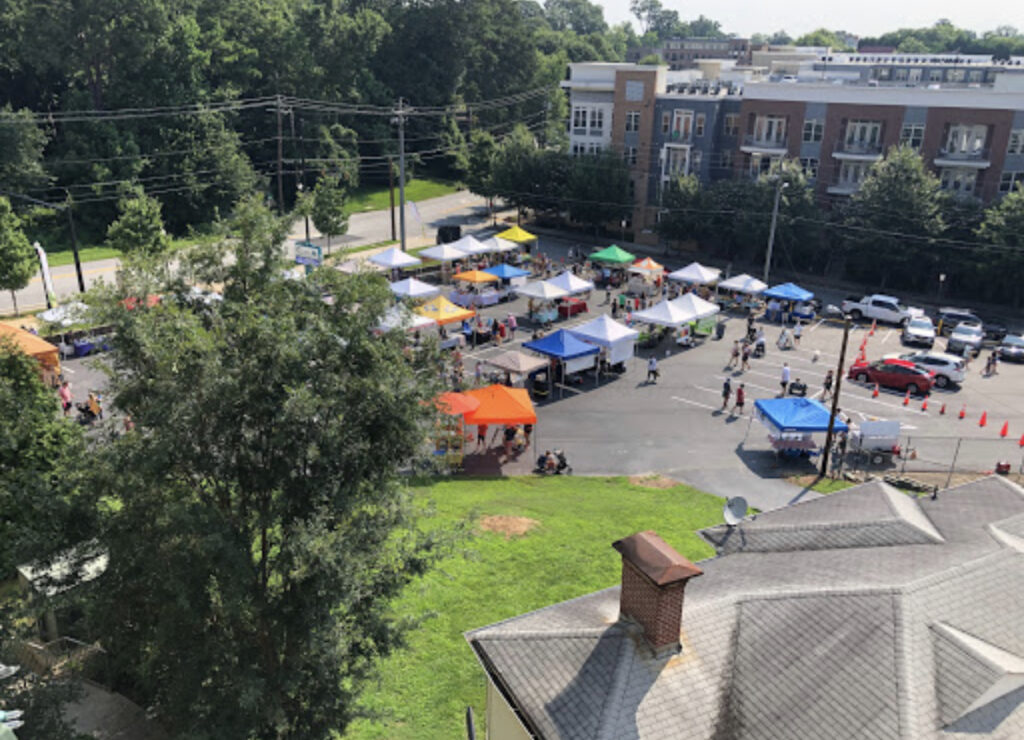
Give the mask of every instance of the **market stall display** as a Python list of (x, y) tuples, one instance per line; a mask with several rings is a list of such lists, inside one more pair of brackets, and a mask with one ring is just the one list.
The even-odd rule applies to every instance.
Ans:
[(412, 278), (406, 279), (390, 283), (390, 289), (395, 296), (400, 298), (419, 299), (424, 299), (436, 296), (440, 294), (440, 288), (425, 282)]
[(393, 247), (370, 257), (369, 256), (368, 261), (381, 267), (389, 269), (413, 267), (422, 264), (422, 260), (401, 250), (397, 247)]
[(516, 350), (504, 352), (483, 360), (486, 364), (508, 373), (521, 376), (525, 376), (537, 371), (546, 369), (549, 364), (548, 360), (535, 357)]
[(763, 297), (769, 299), (769, 311), (767, 317), (769, 321), (777, 321), (782, 319), (784, 313), (793, 318), (812, 320), (815, 316), (815, 310), (811, 302), (814, 298), (814, 293), (792, 283), (784, 283), (767, 289), (762, 293)]
[(515, 292), (530, 299), (527, 315), (531, 320), (543, 323), (554, 321), (557, 317), (557, 310), (554, 305), (554, 301), (569, 296), (568, 292), (545, 281), (535, 281), (516, 288)]
[(56, 384), (61, 372), (59, 348), (36, 335), (22, 329), (5, 324), (0, 323), (0, 338), (5, 338), (11, 342), (23, 353), (36, 359), (40, 366), (40, 374), (44, 381), (51, 385)]
[(718, 283), (717, 288), (721, 290), (747, 294), (750, 295), (757, 295), (763, 292), (768, 286), (763, 282), (745, 273), (734, 276)]
[(415, 313), (434, 320), (438, 324), (445, 324), (467, 320), (477, 314), (474, 310), (462, 308), (452, 303), (443, 296), (438, 296), (430, 301), (414, 309)]
[(435, 436), (435, 456), (442, 459), (451, 470), (460, 467), (464, 458), (466, 439), (464, 416), (480, 407), (480, 400), (460, 392), (449, 391), (441, 394), (435, 400), (435, 404), (441, 414), (437, 424), (437, 432)]
[(466, 235), (456, 241), (449, 244), (449, 246), (458, 249), (467, 255), (476, 256), (493, 251), (491, 247), (470, 235)]
[(451, 244), (443, 244), (423, 249), (418, 253), (423, 257), (442, 262), (451, 262), (464, 259), (468, 256), (465, 252)]
[[(779, 398), (756, 400), (754, 406), (755, 412), (753, 417), (762, 422), (768, 429), (768, 440), (773, 450), (780, 456), (791, 457), (811, 456), (820, 453), (819, 446), (813, 438), (814, 433), (828, 432), (831, 413), (823, 404), (815, 399), (800, 397), (783, 397)], [(845, 433), (849, 431), (848, 425), (837, 417), (833, 425), (833, 431), (837, 433)]]
[(404, 305), (395, 305), (387, 310), (376, 328), (377, 332), (385, 332), (404, 328), (407, 332), (432, 326), (436, 323), (434, 319), (414, 313)]
[(482, 242), (487, 245), (492, 253), (504, 253), (513, 252), (519, 249), (520, 245), (513, 241), (496, 236), (492, 236)]
[(594, 367), (594, 358), (601, 351), (598, 347), (575, 337), (569, 331), (562, 329), (539, 339), (524, 343), (523, 348), (551, 358), (561, 363), (563, 377), (584, 370)]
[(568, 271), (564, 271), (557, 276), (546, 281), (549, 284), (562, 289), (569, 295), (576, 295), (592, 291), (595, 287), (593, 282), (581, 278)]
[(677, 332), (677, 343), (689, 346), (696, 337), (707, 337), (714, 331), (715, 322), (710, 319), (721, 311), (720, 306), (705, 300), (692, 293), (688, 293), (670, 302), (675, 306), (679, 308), (687, 319)]
[(537, 418), (533, 404), (525, 390), (496, 384), (467, 391), (463, 394), (479, 401), (480, 405), (474, 410), (465, 413), (464, 419), (467, 424), (506, 425), (536, 424)]
[(496, 238), (512, 242), (522, 246), (535, 244), (537, 241), (537, 237), (518, 226), (514, 226), (496, 235)]
[(590, 255), (589, 258), (592, 262), (598, 262), (611, 265), (617, 265), (624, 266), (632, 263), (636, 260), (636, 256), (614, 244)]
[(664, 272), (664, 266), (650, 258), (646, 257), (635, 261), (628, 269), (629, 272), (638, 274), (651, 275), (658, 275)]
[(483, 288), (488, 284), (501, 282), (498, 277), (488, 272), (477, 270), (470, 270), (454, 274), (452, 280), (471, 288), (460, 287), (460, 289), (451, 293), (449, 299), (454, 303), (463, 307), (496, 305), (504, 295), (492, 288)]
[(662, 301), (649, 308), (632, 314), (633, 321), (675, 328), (693, 320), (692, 314), (674, 301)]
[(557, 306), (558, 316), (563, 319), (566, 319), (581, 313), (585, 313), (590, 310), (586, 301), (580, 298), (568, 297), (559, 302)]
[(712, 268), (704, 266), (697, 262), (692, 262), (684, 267), (668, 274), (667, 278), (674, 281), (697, 285), (710, 285), (714, 283), (719, 279), (721, 272), (718, 268)]
[(483, 272), (489, 273), (501, 280), (503, 284), (514, 287), (525, 285), (530, 272), (505, 263), (500, 264), (487, 268)]
[(639, 336), (638, 332), (602, 314), (598, 318), (570, 330), (572, 335), (584, 341), (603, 348), (604, 358), (609, 365), (616, 365), (623, 363), (634, 355), (635, 342)]

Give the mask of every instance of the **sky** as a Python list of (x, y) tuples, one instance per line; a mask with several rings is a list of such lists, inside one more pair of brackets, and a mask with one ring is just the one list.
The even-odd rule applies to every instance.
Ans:
[[(1024, 4), (1014, 0), (955, 0), (906, 0), (893, 6), (892, 0), (864, 0), (835, 4), (818, 0), (721, 0), (703, 5), (692, 5), (674, 0), (661, 0), (665, 8), (677, 11), (684, 21), (702, 14), (719, 21), (725, 31), (747, 37), (754, 33), (784, 30), (794, 37), (820, 27), (847, 31), (859, 36), (872, 36), (902, 27), (930, 26), (939, 18), (949, 18), (955, 25), (980, 32), (993, 29), (1000, 25), (1011, 25), (1024, 30)], [(629, 11), (629, 0), (594, 0), (605, 8), (605, 20), (612, 24), (633, 19)]]

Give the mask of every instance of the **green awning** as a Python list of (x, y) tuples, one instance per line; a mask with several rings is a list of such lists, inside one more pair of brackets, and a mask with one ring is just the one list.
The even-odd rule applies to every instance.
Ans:
[(589, 260), (616, 264), (622, 264), (631, 263), (637, 258), (632, 254), (615, 245), (612, 245), (589, 256)]

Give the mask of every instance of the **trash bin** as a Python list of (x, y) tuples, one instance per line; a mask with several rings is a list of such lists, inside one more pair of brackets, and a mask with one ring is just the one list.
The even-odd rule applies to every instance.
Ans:
[(715, 330), (715, 339), (720, 340), (724, 337), (725, 329), (725, 324), (722, 320), (716, 323)]

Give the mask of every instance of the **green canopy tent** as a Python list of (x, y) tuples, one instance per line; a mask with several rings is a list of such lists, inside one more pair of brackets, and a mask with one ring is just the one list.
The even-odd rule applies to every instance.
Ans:
[(590, 255), (589, 259), (593, 261), (619, 265), (632, 263), (636, 258), (636, 256), (624, 250), (616, 245), (612, 245), (604, 249)]

